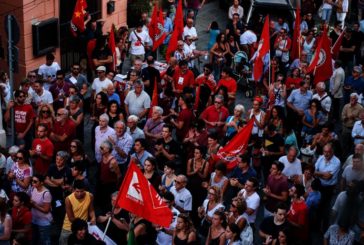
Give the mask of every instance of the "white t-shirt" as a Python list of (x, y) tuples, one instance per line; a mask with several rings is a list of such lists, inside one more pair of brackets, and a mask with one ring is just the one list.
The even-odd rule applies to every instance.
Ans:
[[(145, 49), (143, 45), (145, 45), (145, 43), (150, 43), (151, 41), (151, 39), (149, 35), (146, 31), (143, 31), (139, 33), (135, 31), (134, 31), (130, 33), (129, 40), (131, 43), (131, 45), (130, 54), (137, 55), (141, 55), (145, 54)], [(141, 41), (139, 41), (138, 37), (139, 37)]]
[(51, 93), (47, 90), (43, 89), (43, 93), (40, 95), (39, 95), (35, 92), (32, 94), (33, 102), (34, 103), (38, 105), (39, 104), (52, 104), (53, 102), (53, 97)]
[(96, 94), (104, 90), (106, 90), (109, 85), (113, 85), (112, 81), (110, 79), (106, 78), (102, 81), (101, 82), (99, 78), (95, 78), (92, 84), (92, 90), (96, 90), (95, 91)]
[[(190, 27), (186, 26), (185, 25), (182, 36), (183, 40), (185, 40), (185, 37), (188, 36), (196, 38), (197, 36), (197, 32), (195, 27), (188, 28)], [(195, 42), (191, 42), (193, 43), (190, 45), (192, 49), (196, 49), (196, 45)]]
[(219, 203), (212, 209), (208, 211), (207, 208), (208, 208), (208, 204), (209, 200), (207, 199), (205, 199), (202, 206), (203, 206), (206, 214), (209, 218), (212, 218), (214, 213), (216, 213), (214, 212), (220, 209), (222, 209), (222, 212), (225, 208), (225, 206), (223, 204)]
[(245, 31), (242, 35), (241, 33), (240, 40), (240, 44), (243, 45), (250, 45), (254, 43), (255, 42), (257, 42), (257, 37), (255, 33), (250, 30)]
[(134, 89), (127, 94), (127, 95), (124, 102), (127, 107), (128, 105), (129, 114), (138, 116), (144, 109), (148, 109), (150, 108), (151, 100), (148, 94), (144, 91), (143, 90), (139, 96), (136, 95)]
[(259, 195), (255, 192), (250, 196), (247, 196), (246, 190), (244, 189), (242, 189), (239, 193), (245, 200), (247, 204), (247, 208), (253, 209), (254, 211), (254, 213), (250, 215), (246, 214), (248, 218), (248, 222), (251, 223), (255, 223), (257, 211), (259, 207), (260, 203), (260, 199)]
[[(159, 231), (157, 235), (156, 243), (159, 245), (167, 245), (172, 244), (172, 242), (173, 236), (166, 233), (162, 231)], [(173, 216), (172, 221), (168, 229), (165, 230), (174, 230), (176, 226), (177, 222), (177, 218), (180, 213), (177, 209), (173, 207), (172, 210)]]
[[(38, 70), (38, 74), (42, 76), (44, 78), (42, 79), (48, 80), (49, 77), (51, 77), (53, 81), (54, 80), (56, 79), (56, 72), (61, 69), (58, 63), (57, 62), (53, 62), (50, 67), (45, 64), (41, 65)], [(44, 87), (47, 91), (51, 85), (52, 84), (46, 83), (44, 83)]]
[(284, 168), (282, 172), (282, 174), (288, 177), (290, 177), (294, 175), (302, 175), (302, 170), (301, 161), (297, 158), (295, 159), (293, 163), (289, 162), (287, 158), (287, 156), (283, 156), (279, 158), (280, 159), (278, 160), (284, 164)]

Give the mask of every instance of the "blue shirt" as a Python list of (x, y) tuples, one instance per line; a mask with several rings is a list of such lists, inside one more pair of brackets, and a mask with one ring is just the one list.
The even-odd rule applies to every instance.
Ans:
[(321, 198), (321, 193), (318, 191), (311, 191), (313, 192), (309, 192), (305, 202), (306, 202), (306, 204), (309, 209), (313, 208), (317, 208), (320, 202)]
[(318, 158), (318, 159), (315, 164), (315, 171), (318, 172), (328, 172), (332, 174), (332, 178), (328, 180), (326, 180), (322, 178), (320, 178), (321, 184), (324, 186), (332, 186), (337, 184), (338, 183), (338, 179), (340, 168), (340, 160), (335, 156), (334, 156), (327, 162), (326, 158), (322, 155)]
[(249, 167), (248, 171), (244, 173), (242, 171), (239, 167), (235, 167), (232, 173), (231, 174), (230, 178), (237, 178), (240, 184), (245, 184), (246, 181), (251, 177), (256, 177), (256, 172), (253, 168)]
[(344, 85), (347, 86), (351, 86), (352, 90), (352, 92), (357, 92), (355, 93), (361, 94), (363, 92), (364, 88), (364, 80), (360, 77), (357, 79), (355, 79), (351, 76), (347, 78)]
[(306, 93), (302, 94), (300, 88), (293, 90), (289, 97), (288, 97), (287, 101), (292, 104), (295, 108), (302, 110), (304, 110), (308, 108), (309, 107), (309, 103), (311, 100), (313, 95), (311, 91), (306, 91)]
[(120, 103), (121, 104), (119, 95), (115, 93), (114, 93), (110, 96), (108, 96), (108, 100), (109, 102), (113, 100), (115, 100), (120, 107)]
[[(173, 31), (173, 27), (172, 20), (168, 17), (167, 16), (164, 20), (164, 31), (167, 33), (169, 33)], [(170, 33), (169, 35), (167, 35), (163, 43), (164, 44), (168, 44), (170, 39), (170, 35), (171, 37)]]

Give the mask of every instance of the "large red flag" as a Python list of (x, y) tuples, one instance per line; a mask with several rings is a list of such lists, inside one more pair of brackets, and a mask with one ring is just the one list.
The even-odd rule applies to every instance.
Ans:
[(331, 51), (330, 46), (331, 48), (331, 42), (327, 34), (327, 28), (325, 28), (320, 38), (319, 39), (317, 47), (311, 62), (308, 68), (307, 67), (306, 73), (312, 73), (313, 71), (314, 77), (314, 84), (315, 84), (321, 81), (324, 81), (330, 78), (332, 74), (332, 60)]
[(296, 16), (294, 29), (292, 46), (290, 58), (292, 59), (290, 60), (294, 60), (300, 57), (300, 48), (301, 42), (300, 44), (301, 36), (300, 24), (301, 22), (300, 9), (301, 8), (297, 7), (296, 12)]
[(149, 113), (148, 117), (150, 118), (152, 115), (153, 108), (154, 106), (158, 106), (158, 88), (157, 79), (155, 78), (153, 91), (151, 104), (150, 107)]
[(256, 81), (260, 80), (261, 77), (263, 73), (263, 69), (264, 65), (263, 60), (266, 54), (269, 52), (270, 48), (270, 44), (269, 25), (269, 15), (267, 15), (265, 19), (265, 21), (262, 32), (258, 47), (258, 48), (255, 54), (254, 53), (255, 58), (253, 66), (253, 79)]
[(183, 32), (184, 27), (183, 24), (183, 17), (182, 0), (179, 0), (174, 21), (174, 29), (171, 36), (166, 53), (166, 58), (167, 62), (169, 61), (171, 53), (175, 51), (177, 48), (177, 43), (179, 39), (181, 39)]
[(337, 59), (339, 55), (340, 49), (341, 44), (345, 33), (345, 29), (347, 28), (344, 28), (344, 29), (341, 33), (336, 41), (333, 45), (331, 49), (332, 57), (335, 59)]
[(242, 153), (247, 149), (249, 140), (251, 135), (254, 123), (254, 119), (251, 119), (243, 129), (239, 132), (222, 148), (218, 151), (217, 156), (220, 160), (224, 160), (227, 164), (227, 169), (231, 170), (232, 169), (237, 165), (237, 156)]
[(155, 224), (165, 227), (169, 227), (172, 221), (173, 216), (172, 212), (153, 187), (146, 178), (141, 171), (134, 162), (130, 162), (130, 164), (122, 184), (120, 188), (119, 193), (117, 200), (117, 204), (119, 207), (124, 209)]
[(109, 36), (108, 45), (112, 54), (113, 58), (112, 70), (116, 70), (117, 59), (116, 54), (116, 46), (115, 41), (114, 28), (114, 24), (113, 26), (112, 24), (111, 29)]
[(153, 51), (155, 51), (163, 42), (166, 37), (166, 34), (164, 30), (164, 25), (163, 12), (159, 9), (158, 4), (157, 2), (154, 7), (150, 24), (149, 30), (149, 34), (153, 41)]
[(71, 30), (72, 34), (76, 37), (77, 36), (77, 32), (83, 32), (85, 31), (84, 22), (84, 11), (87, 7), (87, 3), (86, 0), (77, 0), (74, 10), (72, 18), (70, 23), (71, 25)]

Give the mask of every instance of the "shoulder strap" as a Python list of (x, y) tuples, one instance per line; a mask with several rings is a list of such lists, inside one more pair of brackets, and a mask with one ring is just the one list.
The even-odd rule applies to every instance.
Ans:
[(135, 30), (133, 31), (138, 40), (138, 42), (139, 40), (144, 48), (145, 46), (142, 40), (137, 34)]

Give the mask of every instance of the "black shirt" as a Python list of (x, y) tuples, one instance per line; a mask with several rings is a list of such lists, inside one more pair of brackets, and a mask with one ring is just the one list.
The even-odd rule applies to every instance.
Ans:
[(274, 216), (270, 216), (272, 217), (268, 217), (263, 220), (260, 226), (260, 230), (264, 233), (272, 236), (273, 239), (277, 239), (278, 237), (279, 231), (281, 231), (281, 230), (289, 227), (289, 222), (288, 224), (287, 219), (283, 224), (279, 225), (276, 225), (274, 222)]
[(148, 88), (147, 86), (144, 87), (144, 91), (147, 92), (150, 97), (152, 97), (154, 88), (154, 84), (156, 80), (158, 84), (160, 81), (161, 80), (159, 71), (155, 68), (151, 66), (149, 66), (147, 67), (142, 69), (141, 73), (141, 77), (143, 81), (149, 80), (149, 84)]

